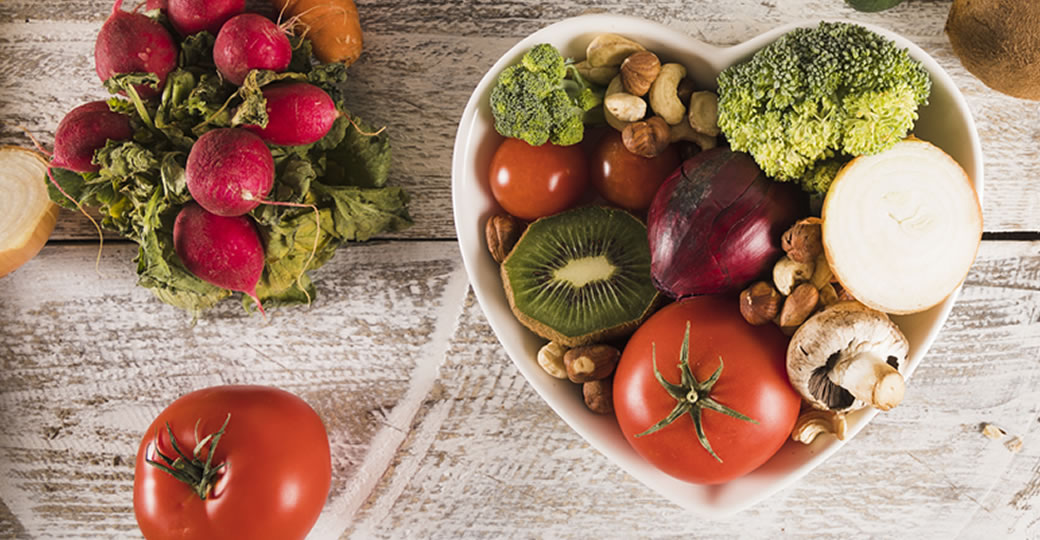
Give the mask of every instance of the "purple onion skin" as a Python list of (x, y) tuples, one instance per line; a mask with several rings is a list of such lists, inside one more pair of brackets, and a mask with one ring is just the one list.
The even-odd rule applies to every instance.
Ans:
[(652, 260), (651, 273), (655, 286), (665, 294), (677, 299), (690, 296), (734, 292), (768, 272), (782, 253), (780, 241), (782, 235), (795, 221), (808, 213), (808, 198), (794, 183), (780, 183), (769, 179), (748, 154), (734, 152), (726, 147), (718, 147), (698, 154), (684, 162), (660, 187), (648, 211), (648, 236)]

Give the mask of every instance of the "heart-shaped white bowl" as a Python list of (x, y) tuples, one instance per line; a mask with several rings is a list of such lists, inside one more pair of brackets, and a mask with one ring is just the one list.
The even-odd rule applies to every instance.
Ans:
[[(743, 60), (795, 27), (816, 25), (815, 21), (778, 28), (734, 47), (719, 48), (702, 43), (668, 27), (643, 19), (611, 15), (587, 15), (561, 21), (529, 35), (504, 54), (480, 81), (465, 108), (456, 137), (452, 168), (454, 214), (459, 244), (471, 284), (493, 330), (521, 373), (559, 416), (592, 445), (632, 475), (668, 499), (697, 514), (719, 516), (751, 506), (806, 474), (859, 432), (878, 411), (871, 409), (850, 414), (846, 442), (830, 436), (819, 437), (809, 446), (790, 441), (768, 462), (748, 475), (719, 486), (697, 486), (669, 477), (642, 459), (626, 442), (613, 416), (602, 416), (587, 411), (578, 385), (550, 377), (536, 364), (536, 352), (545, 341), (524, 328), (511, 313), (504, 293), (498, 266), (487, 251), (484, 229), (487, 218), (501, 211), (489, 191), (488, 176), (489, 162), (502, 137), (495, 132), (488, 103), (490, 91), (499, 73), (507, 66), (518, 62), (523, 53), (538, 43), (552, 43), (566, 56), (582, 58), (587, 44), (599, 33), (612, 32), (630, 37), (669, 61), (682, 62), (700, 87), (713, 88), (719, 71)], [(981, 201), (983, 177), (981, 148), (970, 110), (948, 74), (929, 55), (908, 40), (881, 28), (864, 25), (892, 40), (926, 67), (934, 84), (928, 105), (922, 108), (914, 132), (918, 137), (936, 144), (956, 159), (972, 179)], [(910, 342), (907, 376), (917, 367), (945, 321), (956, 298), (956, 293), (939, 305), (922, 313), (894, 318)]]

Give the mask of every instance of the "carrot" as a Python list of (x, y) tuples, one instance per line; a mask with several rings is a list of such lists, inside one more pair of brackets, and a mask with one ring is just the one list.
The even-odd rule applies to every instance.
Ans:
[(301, 27), (312, 43), (314, 55), (322, 62), (340, 62), (349, 65), (358, 59), (362, 50), (362, 33), (355, 0), (271, 0), (272, 4), (282, 13), (297, 20), (297, 25)]

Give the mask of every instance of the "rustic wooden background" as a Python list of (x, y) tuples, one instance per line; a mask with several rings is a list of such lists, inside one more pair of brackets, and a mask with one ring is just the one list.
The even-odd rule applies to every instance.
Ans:
[[(138, 538), (131, 503), (134, 452), (143, 430), (166, 404), (190, 390), (225, 383), (273, 384), (299, 394), (315, 407), (327, 424), (334, 452), (333, 490), (311, 538), (620, 538), (680, 536), (698, 538), (1040, 538), (1040, 104), (1005, 97), (988, 89), (959, 66), (942, 31), (950, 0), (911, 0), (883, 14), (856, 14), (841, 0), (534, 1), (363, 0), (358, 3), (366, 35), (366, 54), (352, 69), (350, 107), (391, 130), (395, 155), (392, 181), (413, 192), (414, 229), (370, 243), (346, 247), (315, 276), (323, 296), (311, 307), (277, 310), (266, 327), (229, 302), (197, 322), (134, 285), (132, 244), (106, 243), (98, 277), (94, 270), (95, 242), (92, 229), (73, 213), (64, 212), (50, 245), (25, 267), (0, 281), (0, 538)], [(878, 24), (916, 41), (953, 75), (975, 114), (986, 158), (985, 241), (949, 321), (912, 380), (905, 403), (877, 419), (846, 447), (795, 485), (733, 518), (696, 520), (624, 473), (565, 426), (531, 389), (506, 357), (472, 295), (456, 249), (450, 198), (450, 157), (456, 125), (472, 88), (494, 61), (518, 39), (551, 22), (590, 11), (608, 11), (652, 18), (712, 44), (735, 44), (778, 25), (811, 18), (843, 18)], [(0, 144), (28, 144), (19, 124), (49, 143), (60, 117), (76, 104), (105, 96), (93, 70), (92, 42), (111, 5), (93, 0), (4, 0), (0, 2)], [(1009, 432), (1002, 442), (981, 436), (985, 422)], [(1016, 454), (1005, 443), (1016, 439), (1023, 445)]]

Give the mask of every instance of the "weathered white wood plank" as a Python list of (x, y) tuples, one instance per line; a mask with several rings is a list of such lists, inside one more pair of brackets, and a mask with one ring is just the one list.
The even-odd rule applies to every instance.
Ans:
[(290, 390), (307, 400), (325, 420), (332, 443), (334, 476), (329, 508), (343, 498), (352, 510), (362, 502), (372, 487), (357, 481), (365, 475), (378, 480), (400, 441), (379, 442), (382, 433), (407, 433), (414, 411), (427, 399), (453, 328), (452, 310), (457, 310), (467, 285), (454, 243), (371, 243), (343, 248), (315, 277), (320, 295), (313, 305), (273, 310), (269, 324), (248, 315), (234, 302), (224, 303), (192, 325), (191, 316), (157, 302), (147, 290), (135, 286), (130, 245), (107, 247), (101, 266), (104, 279), (94, 274), (92, 247), (47, 248), (32, 262), (0, 281), (0, 449), (0, 496), (30, 536), (40, 539), (75, 532), (77, 537), (107, 537), (137, 532), (130, 504), (134, 456), (142, 431), (166, 404), (190, 390), (221, 384), (267, 384)]
[[(725, 538), (805, 537), (810, 538), (1031, 538), (1040, 535), (1040, 523), (1034, 510), (1040, 497), (1040, 243), (987, 242), (946, 327), (911, 381), (905, 402), (879, 417), (841, 451), (794, 486), (741, 514), (708, 523), (692, 518), (628, 476), (578, 438), (537, 397), (502, 352), (471, 296), (454, 339), (453, 351), (443, 368), (441, 393), (426, 407), (386, 477), (346, 536), (357, 538), (436, 537), (494, 537), (508, 531), (517, 536), (560, 538), (674, 536)], [(983, 422), (995, 423), (1024, 441), (1023, 452), (1015, 454), (979, 433)]]
[[(649, 3), (550, 3), (519, 1), (510, 3), (402, 2), (359, 3), (366, 30), (366, 53), (351, 71), (349, 107), (389, 129), (395, 149), (392, 181), (412, 192), (416, 227), (390, 238), (454, 238), (450, 194), (450, 159), (457, 121), (473, 87), (498, 56), (524, 35), (552, 22), (592, 10), (605, 10), (640, 16), (668, 24), (706, 42), (724, 45), (737, 43), (776, 26), (810, 18), (843, 18), (878, 24), (901, 33), (917, 42), (949, 71), (969, 100), (983, 143), (986, 164), (985, 225), (987, 231), (1040, 231), (1040, 164), (1034, 159), (1040, 135), (1040, 105), (992, 92), (962, 68), (942, 31), (949, 1), (912, 1), (879, 15), (854, 12), (839, 0), (772, 1), (744, 0), (723, 3), (670, 1)], [(108, 2), (70, 2), (68, 20), (27, 2), (0, 3), (0, 121), (0, 144), (28, 144), (26, 137), (13, 126), (20, 123), (49, 143), (56, 125), (65, 112), (81, 102), (106, 96), (93, 71), (92, 46)], [(90, 239), (96, 235), (87, 221), (74, 213), (64, 212), (55, 234), (55, 239)]]
[[(314, 405), (329, 426), (335, 457), (333, 494), (314, 537), (394, 538), (399, 537), (493, 537), (516, 534), (546, 537), (586, 537), (591, 530), (605, 537), (703, 533), (705, 528), (626, 475), (574, 434), (541, 402), (505, 356), (470, 295), (462, 306), (461, 270), (450, 242), (397, 243), (349, 246), (316, 276), (325, 294), (312, 307), (276, 311), (267, 327), (229, 303), (191, 328), (188, 317), (159, 303), (133, 284), (129, 245), (106, 248), (101, 279), (92, 273), (93, 248), (49, 248), (22, 269), (0, 281), (0, 374), (0, 497), (18, 521), (4, 525), (36, 539), (74, 533), (76, 537), (134, 536), (135, 528), (129, 504), (133, 454), (142, 429), (165, 403), (194, 388), (230, 382), (274, 384), (298, 393)], [(1027, 537), (1038, 533), (1031, 506), (1040, 503), (1040, 437), (1036, 428), (1040, 395), (1040, 243), (986, 242), (947, 328), (912, 380), (906, 403), (879, 418), (836, 456), (792, 488), (734, 518), (711, 523), (712, 537), (737, 538), (800, 533), (938, 538), (981, 533)], [(1016, 455), (978, 433), (981, 422), (994, 422), (1024, 440), (1024, 451)]]

